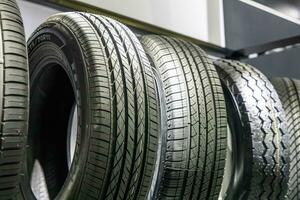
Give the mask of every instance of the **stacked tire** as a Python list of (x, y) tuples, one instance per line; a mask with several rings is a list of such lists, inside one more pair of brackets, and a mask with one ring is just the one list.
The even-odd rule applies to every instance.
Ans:
[(225, 103), (220, 81), (214, 66), (203, 51), (198, 47), (190, 43), (171, 38), (158, 36), (143, 36), (141, 40), (152, 64), (157, 76), (162, 108), (162, 121), (164, 130), (161, 134), (161, 139), (160, 162), (158, 166), (160, 168), (154, 184), (154, 191), (152, 199), (217, 199), (221, 189), (226, 156), (227, 127)]
[[(33, 190), (32, 198), (67, 199), (138, 199), (144, 199), (147, 195), (150, 185), (156, 157), (155, 153), (159, 128), (158, 115), (159, 110), (154, 77), (147, 59), (138, 40), (128, 28), (113, 20), (103, 17), (89, 14), (77, 13), (66, 13), (53, 16), (46, 21), (32, 36), (29, 40), (29, 55), (31, 86), (31, 105), (29, 129), (29, 154), (31, 159), (27, 163), (27, 170), (28, 180), (37, 180), (31, 183), (31, 189), (25, 181), (22, 187), (28, 197)], [(76, 113), (77, 124), (70, 122), (70, 117)], [(39, 168), (34, 166), (37, 161), (44, 174), (38, 172)], [(74, 142), (74, 151), (68, 151)], [(41, 187), (43, 179), (47, 187)], [(72, 108), (74, 104), (76, 108), (76, 112)], [(72, 125), (76, 126), (75, 130)]]
[(221, 60), (215, 62), (221, 78), (226, 96), (228, 113), (228, 121), (231, 132), (233, 154), (232, 175), (232, 181), (228, 187), (227, 198), (230, 199), (285, 199), (288, 189), (289, 165), (289, 134), (286, 127), (285, 116), (282, 105), (276, 92), (270, 81), (259, 71), (251, 66), (236, 61), (228, 60)]
[(0, 141), (0, 199), (45, 199), (146, 200), (164, 199), (169, 200), (244, 199), (300, 199), (299, 150), (300, 81), (284, 78), (273, 79), (272, 83), (260, 71), (249, 65), (234, 60), (220, 60), (213, 62), (200, 47), (186, 41), (159, 35), (144, 35), (139, 38), (126, 26), (110, 18), (93, 14), (74, 12), (53, 15), (32, 34), (26, 46), (21, 16), (15, 1), (11, 0), (0, 0), (0, 89), (1, 118)]
[(300, 198), (300, 149), (299, 150), (300, 144), (300, 133), (299, 129), (300, 121), (299, 114), (300, 116), (300, 81), (298, 80), (286, 78), (273, 78), (272, 82), (277, 91), (282, 102), (286, 114), (286, 118), (288, 130), (290, 134), (290, 152), (289, 156), (290, 160), (290, 175), (289, 184), (288, 199), (295, 200)]
[(28, 87), (28, 69), (26, 45), (22, 20), (18, 7), (15, 1), (5, 0), (1, 0), (0, 3), (0, 106), (1, 110), (0, 118), (1, 122), (0, 135), (0, 199), (12, 199), (19, 195), (19, 186), (22, 176), (22, 172), (25, 146), (27, 133), (28, 119), (28, 106), (29, 100)]

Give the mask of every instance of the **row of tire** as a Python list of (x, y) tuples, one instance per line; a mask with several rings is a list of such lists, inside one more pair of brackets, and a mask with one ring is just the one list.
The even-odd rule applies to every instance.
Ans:
[(0, 138), (0, 199), (115, 199), (179, 199), (300, 199), (300, 154), (300, 98), (300, 81), (284, 78), (277, 78), (271, 81), (254, 67), (232, 60), (218, 60), (213, 63), (203, 50), (194, 44), (170, 37), (154, 35), (145, 35), (138, 38), (125, 25), (103, 16), (79, 12), (63, 13), (52, 16), (37, 29), (26, 44), (19, 8), (14, 0), (0, 0), (0, 82), (1, 127)]

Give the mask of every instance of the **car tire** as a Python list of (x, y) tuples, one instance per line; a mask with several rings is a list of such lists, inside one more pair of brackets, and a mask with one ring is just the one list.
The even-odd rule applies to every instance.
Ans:
[(217, 199), (220, 193), (225, 164), (227, 140), (227, 126), (225, 104), (222, 88), (216, 71), (213, 65), (203, 50), (193, 44), (180, 40), (163, 36), (149, 35), (140, 37), (140, 39), (152, 63), (154, 72), (157, 76), (159, 90), (162, 107), (161, 113), (162, 117), (161, 148), (158, 157), (160, 161), (157, 166), (158, 172), (153, 180), (151, 193), (148, 199)]
[(29, 102), (28, 79), (28, 64), (27, 57), (26, 42), (21, 15), (17, 3), (13, 0), (0, 0), (0, 80), (1, 84), (0, 89), (0, 104), (1, 112), (0, 117), (1, 121), (0, 138), (0, 199), (12, 199), (16, 198), (22, 174), (21, 171), (23, 165), (22, 162), (24, 159), (24, 151), (26, 142), (28, 121), (28, 106)]
[(286, 118), (289, 134), (290, 132), (290, 173), (289, 186), (288, 199), (293, 200), (300, 199), (300, 148), (299, 150), (300, 144), (300, 81), (298, 80), (286, 78), (273, 78), (272, 82), (282, 102), (286, 114)]
[(269, 80), (260, 72), (251, 66), (237, 61), (229, 60), (220, 60), (215, 62), (217, 68), (223, 85), (227, 104), (229, 126), (231, 131), (233, 150), (232, 180), (228, 188), (227, 199), (284, 199), (286, 195), (288, 187), (288, 176), (289, 172), (288, 165), (288, 160), (289, 150), (288, 143), (289, 139), (282, 105), (276, 92)]
[[(22, 189), (25, 197), (33, 196), (41, 198), (39, 194), (49, 199), (144, 199), (150, 188), (153, 172), (155, 167), (159, 120), (159, 109), (154, 77), (148, 60), (140, 43), (134, 34), (126, 27), (120, 23), (108, 18), (91, 14), (74, 12), (53, 15), (35, 31), (28, 42), (29, 52), (31, 88), (29, 136), (26, 171), (27, 177), (23, 182)], [(65, 145), (69, 143), (67, 133), (70, 127), (76, 131), (76, 145), (72, 163), (68, 164), (68, 152)], [(42, 174), (47, 184), (46, 190), (38, 187), (45, 187), (40, 182)], [(75, 115), (78, 122), (74, 124), (71, 119)], [(34, 165), (39, 166), (35, 171)], [(76, 108), (72, 107), (76, 102)]]

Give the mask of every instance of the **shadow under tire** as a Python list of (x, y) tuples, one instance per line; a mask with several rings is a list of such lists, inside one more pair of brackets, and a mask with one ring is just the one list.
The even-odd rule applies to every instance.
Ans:
[(21, 170), (23, 166), (25, 144), (27, 135), (29, 94), (28, 87), (28, 67), (26, 43), (22, 19), (17, 3), (13, 0), (0, 0), (0, 84), (0, 106), (1, 110), (0, 115), (1, 126), (0, 131), (0, 199), (16, 199), (18, 194), (18, 188), (22, 175)]
[(289, 186), (288, 199), (293, 200), (300, 199), (300, 139), (300, 81), (292, 79), (286, 78), (273, 78), (272, 82), (282, 102), (286, 114), (286, 118), (289, 134), (290, 132), (290, 173)]
[(273, 86), (270, 82), (261, 72), (249, 65), (237, 61), (229, 60), (219, 60), (214, 63), (216, 66), (223, 84), (227, 102), (228, 118), (229, 125), (232, 133), (233, 157), (235, 162), (232, 167), (233, 173), (231, 184), (228, 190), (227, 199), (284, 199), (287, 193), (289, 168), (288, 169), (289, 157), (289, 148), (288, 144), (289, 138), (285, 121), (285, 116), (281, 102)]
[(163, 36), (149, 35), (140, 38), (148, 56), (152, 62), (153, 68), (160, 82), (159, 86), (160, 94), (160, 98), (165, 105), (161, 106), (162, 110), (161, 114), (162, 123), (160, 160), (158, 173), (153, 181), (151, 199), (218, 199), (221, 188), (225, 164), (227, 141), (227, 125), (225, 103), (222, 87), (215, 68), (203, 50), (193, 44), (180, 40)]
[[(26, 195), (35, 195), (32, 189), (37, 190), (35, 198), (40, 198), (41, 193), (49, 199), (93, 199), (97, 200), (120, 199), (145, 199), (151, 184), (152, 175), (154, 170), (158, 132), (158, 108), (154, 76), (151, 70), (149, 62), (136, 36), (126, 27), (120, 23), (108, 18), (91, 14), (74, 12), (59, 14), (52, 16), (34, 32), (29, 41), (29, 50), (31, 89), (31, 102), (27, 165), (27, 178), (23, 183), (23, 190)], [(68, 165), (68, 154), (66, 150), (68, 136), (69, 118), (77, 113), (77, 134), (75, 151), (72, 163)], [(46, 189), (39, 189), (42, 184), (33, 180), (33, 168), (37, 160), (43, 172), (46, 184)], [(32, 183), (31, 188), (27, 188), (28, 182)], [(77, 112), (72, 107), (75, 103)]]

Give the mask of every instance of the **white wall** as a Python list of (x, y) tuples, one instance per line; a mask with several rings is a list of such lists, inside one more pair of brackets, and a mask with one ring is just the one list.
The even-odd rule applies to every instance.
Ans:
[[(139, 20), (151, 24), (194, 38), (219, 45), (224, 47), (225, 45), (223, 10), (222, 0), (76, 0), (104, 9)], [(21, 11), (25, 27), (26, 37), (28, 38), (30, 35), (47, 17), (60, 11), (23, 0), (17, 0)]]
[(223, 0), (74, 0), (104, 9), (154, 25), (179, 33), (201, 40), (213, 43), (221, 46), (225, 46), (224, 33), (223, 6)]
[(26, 38), (28, 39), (32, 32), (45, 20), (51, 15), (56, 13), (60, 12), (60, 11), (44, 6), (42, 6), (38, 4), (33, 3), (22, 0), (17, 0), (21, 13), (22, 17), (23, 17), (23, 21), (25, 29)]

